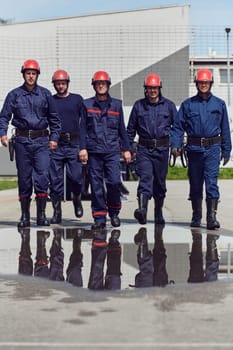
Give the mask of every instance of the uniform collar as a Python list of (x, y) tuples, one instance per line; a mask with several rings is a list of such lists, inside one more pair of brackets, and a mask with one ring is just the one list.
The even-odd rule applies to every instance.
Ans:
[(25, 93), (24, 92), (25, 96), (27, 94), (32, 94), (39, 95), (38, 89), (38, 85), (35, 85), (35, 86), (32, 91), (28, 91), (24, 83), (22, 86), (21, 86)]
[[(108, 93), (107, 101), (106, 99), (106, 104), (110, 106), (112, 101), (112, 99), (110, 95)], [(101, 103), (97, 98), (95, 95), (94, 100), (94, 104), (98, 106), (99, 107), (100, 107), (100, 103)]]
[(196, 96), (197, 100), (202, 101), (209, 101), (212, 96), (213, 96), (211, 92), (210, 93), (207, 99), (203, 99), (199, 94), (198, 92)]
[(159, 97), (159, 101), (155, 103), (151, 103), (147, 97), (144, 99), (144, 105), (147, 110), (149, 107), (149, 106), (153, 106), (161, 104), (165, 103), (164, 102), (164, 98), (165, 97), (161, 96)]

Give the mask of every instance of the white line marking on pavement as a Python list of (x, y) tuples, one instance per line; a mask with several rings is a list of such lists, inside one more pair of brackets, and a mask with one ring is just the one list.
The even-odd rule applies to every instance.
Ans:
[(65, 343), (33, 342), (0, 342), (0, 347), (30, 347), (30, 348), (35, 347), (41, 347), (39, 348), (48, 347), (52, 348), (55, 347), (61, 347), (72, 348), (76, 347), (95, 348), (120, 348), (125, 347), (129, 348), (142, 347), (146, 348), (149, 347), (158, 348), (156, 347), (173, 348), (202, 348), (210, 348), (208, 347), (217, 348), (221, 347), (228, 348), (233, 348), (233, 343), (175, 343)]

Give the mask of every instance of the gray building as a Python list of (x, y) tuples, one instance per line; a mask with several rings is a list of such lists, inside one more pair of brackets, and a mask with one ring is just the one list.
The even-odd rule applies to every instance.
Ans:
[[(84, 98), (93, 95), (91, 80), (94, 72), (98, 70), (105, 70), (109, 72), (112, 80), (111, 92), (113, 96), (121, 98), (126, 111), (126, 122), (128, 118), (128, 112), (135, 100), (144, 95), (143, 83), (145, 76), (151, 72), (156, 72), (161, 76), (163, 83), (163, 94), (174, 101), (178, 105), (186, 97), (189, 86), (189, 5), (176, 5), (121, 12), (104, 13), (81, 16), (29, 22), (0, 25), (0, 44), (1, 48), (0, 67), (1, 84), (0, 99), (1, 106), (8, 91), (22, 83), (20, 71), (22, 63), (29, 58), (37, 59), (41, 67), (41, 73), (38, 83), (54, 91), (51, 82), (51, 76), (56, 69), (63, 68), (69, 72), (71, 79), (70, 90), (81, 94)], [(9, 162), (7, 151), (1, 147), (0, 152), (1, 169), (0, 175), (15, 175), (15, 164)], [(176, 86), (179, 81), (179, 90)]]

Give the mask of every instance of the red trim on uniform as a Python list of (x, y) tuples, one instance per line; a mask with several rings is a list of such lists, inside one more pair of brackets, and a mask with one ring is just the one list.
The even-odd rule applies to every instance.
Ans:
[(37, 260), (36, 263), (38, 265), (48, 265), (49, 261), (48, 260), (40, 259), (42, 260)]
[(113, 247), (110, 245), (109, 244), (108, 251), (111, 252), (120, 252), (121, 254), (122, 250), (121, 247)]
[(99, 215), (106, 216), (107, 215), (107, 211), (102, 211), (104, 212), (98, 211), (100, 212), (93, 212), (92, 214), (94, 217)]
[[(30, 256), (19, 255), (19, 260), (24, 260), (29, 258), (30, 260)], [(31, 254), (30, 253), (30, 255), (31, 255)]]
[(93, 241), (92, 244), (94, 246), (101, 247), (105, 247), (109, 244), (106, 242)]
[[(87, 109), (87, 112), (91, 113), (95, 113), (100, 114), (102, 113), (102, 111), (97, 109)], [(109, 110), (108, 109), (107, 114), (119, 116), (120, 113), (117, 111), (113, 111)]]
[(108, 205), (108, 208), (113, 209), (121, 209), (122, 207), (121, 203), (120, 205), (112, 206), (114, 205)]
[(37, 197), (48, 197), (48, 194), (46, 193), (40, 193), (35, 196)]
[(115, 115), (119, 115), (120, 113), (116, 111), (109, 111), (111, 110), (107, 111), (108, 114)]
[(101, 110), (89, 109), (87, 109), (87, 112), (93, 113), (97, 113), (100, 114), (101, 112)]

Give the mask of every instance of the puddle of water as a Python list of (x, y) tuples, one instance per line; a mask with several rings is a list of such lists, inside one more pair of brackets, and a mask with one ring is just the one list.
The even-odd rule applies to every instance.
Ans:
[[(148, 224), (143, 227), (136, 224), (126, 224), (121, 226), (119, 231), (108, 228), (100, 234), (87, 228), (77, 227), (42, 228), (34, 227), (18, 232), (17, 228), (4, 228), (0, 230), (0, 275), (22, 273), (32, 274), (41, 273), (49, 279), (50, 267), (53, 261), (53, 275), (59, 279), (59, 274), (67, 278), (67, 269), (71, 261), (72, 273), (82, 279), (83, 288), (87, 288), (90, 278), (90, 273), (92, 270), (92, 283), (97, 278), (103, 279), (106, 274), (111, 276), (108, 280), (109, 286), (118, 287), (121, 280), (121, 289), (129, 288), (136, 283), (140, 286), (157, 285), (163, 286), (171, 281), (177, 283), (212, 281), (223, 278), (232, 278), (233, 248), (233, 233), (225, 230), (208, 231), (204, 228), (192, 229), (182, 226), (165, 224), (167, 226)], [(118, 275), (116, 279), (111, 279), (113, 275)]]

